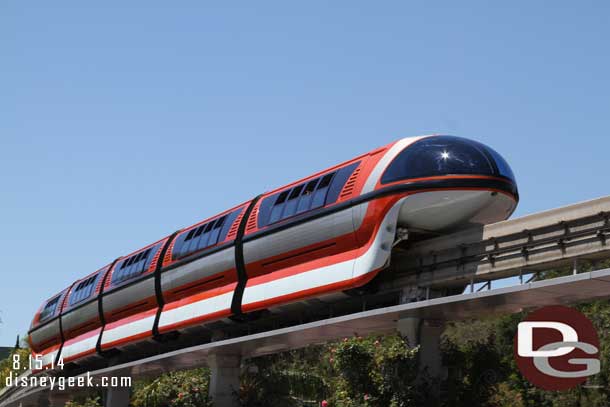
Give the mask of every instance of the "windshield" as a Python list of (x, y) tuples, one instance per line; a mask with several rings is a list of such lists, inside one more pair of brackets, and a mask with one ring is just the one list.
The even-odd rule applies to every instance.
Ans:
[(381, 179), (382, 184), (413, 178), (419, 178), (442, 175), (462, 174), (502, 176), (514, 181), (514, 175), (505, 160), (495, 151), (477, 142), (463, 138), (451, 136), (435, 136), (425, 138), (414, 143), (401, 152), (388, 167)]

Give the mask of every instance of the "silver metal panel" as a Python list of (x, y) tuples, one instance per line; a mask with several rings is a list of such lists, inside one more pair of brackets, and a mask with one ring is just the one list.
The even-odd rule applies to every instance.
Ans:
[(284, 253), (303, 247), (311, 245), (346, 234), (354, 231), (352, 207), (344, 210), (319, 218), (295, 226), (245, 243), (244, 246), (244, 256), (246, 264), (251, 262), (260, 260)]
[(65, 332), (93, 319), (99, 319), (98, 306), (98, 301), (93, 301), (88, 304), (62, 315), (62, 327)]
[(511, 198), (503, 194), (499, 194), (488, 191), (449, 190), (447, 191), (432, 191), (416, 193), (408, 196), (400, 211), (399, 224), (418, 230), (434, 231), (453, 230), (458, 226), (482, 224), (486, 224), (505, 219), (513, 212), (516, 202)]
[(31, 337), (34, 344), (39, 344), (46, 341), (55, 336), (60, 336), (59, 321), (60, 320), (56, 319), (55, 320), (43, 326), (36, 330), (31, 333)]
[(368, 202), (367, 202), (360, 204), (353, 207), (352, 210), (353, 220), (353, 224), (354, 230), (358, 230), (362, 224), (364, 220), (368, 207)]
[(155, 296), (154, 279), (152, 276), (147, 279), (120, 289), (110, 294), (103, 296), (103, 312), (107, 313), (138, 302), (150, 297)]
[(162, 273), (161, 278), (161, 285), (164, 292), (213, 275), (230, 269), (235, 268), (235, 257), (234, 246), (230, 248), (220, 251), (181, 266)]

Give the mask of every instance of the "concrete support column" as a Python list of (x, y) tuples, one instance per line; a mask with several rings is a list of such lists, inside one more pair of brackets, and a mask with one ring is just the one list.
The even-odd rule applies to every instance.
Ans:
[(420, 343), (419, 337), (420, 329), (420, 323), (423, 321), (419, 318), (413, 317), (409, 317), (398, 320), (397, 325), (397, 329), (400, 334), (407, 339), (408, 343), (410, 347), (417, 347)]
[(104, 393), (104, 407), (128, 407), (130, 400), (130, 387), (108, 387)]
[(215, 407), (238, 407), (237, 393), (240, 386), (240, 373), (241, 357), (232, 355), (210, 355), (208, 358), (208, 364), (211, 370), (211, 376), (209, 388), (209, 393)]
[(442, 363), (442, 356), (440, 347), (441, 341), (441, 335), (444, 329), (444, 325), (443, 321), (433, 320), (426, 320), (420, 327), (420, 351), (419, 360), (420, 370), (425, 370), (431, 377), (441, 379), (446, 379), (447, 370)]
[(433, 320), (425, 320), (413, 317), (409, 317), (398, 320), (397, 325), (397, 329), (401, 335), (407, 338), (410, 347), (420, 346), (418, 365), (420, 372), (424, 372), (432, 378), (442, 380), (446, 378), (446, 370), (442, 364), (442, 356), (440, 348), (441, 335), (444, 329), (443, 321)]

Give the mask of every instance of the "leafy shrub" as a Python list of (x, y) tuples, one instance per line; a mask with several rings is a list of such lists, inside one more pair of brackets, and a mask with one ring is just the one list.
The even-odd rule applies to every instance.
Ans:
[(417, 360), (418, 348), (410, 348), (405, 340), (400, 335), (346, 338), (342, 341), (323, 346), (312, 346), (302, 349), (254, 359), (249, 362), (251, 366), (242, 376), (240, 395), (241, 405), (251, 407), (297, 407), (326, 405), (330, 407), (405, 407), (422, 405), (424, 401), (422, 390), (426, 383), (417, 377)]
[[(0, 361), (0, 389), (6, 387), (6, 378), (12, 373), (14, 377), (19, 375), (25, 371), (29, 365), (30, 350), (26, 348), (21, 348), (12, 350), (8, 357)], [(13, 356), (17, 354), (20, 362), (21, 369), (17, 370), (13, 368)]]
[(100, 407), (102, 406), (101, 402), (101, 398), (99, 396), (97, 397), (88, 397), (83, 400), (78, 400), (70, 401), (65, 404), (65, 407)]
[(371, 407), (375, 406), (402, 407), (416, 406), (425, 403), (422, 390), (427, 384), (418, 377), (417, 362), (418, 348), (410, 348), (406, 340), (397, 334), (383, 337), (361, 337), (347, 338), (333, 346), (329, 349), (331, 362), (337, 374), (336, 379), (336, 390), (329, 401), (329, 406), (356, 407)]
[(208, 395), (208, 391), (210, 374), (209, 369), (204, 368), (185, 371), (172, 372), (163, 375), (151, 381), (137, 383), (132, 396), (132, 404), (137, 407), (143, 406), (154, 407), (211, 407), (212, 403)]

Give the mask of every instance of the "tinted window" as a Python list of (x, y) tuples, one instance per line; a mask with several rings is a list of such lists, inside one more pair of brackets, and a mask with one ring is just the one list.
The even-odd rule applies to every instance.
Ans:
[(191, 254), (202, 249), (213, 246), (224, 240), (228, 229), (235, 219), (237, 215), (241, 210), (239, 210), (206, 223), (181, 234), (176, 239), (176, 243), (174, 244), (173, 255), (174, 260)]
[(84, 300), (89, 298), (94, 290), (97, 280), (99, 273), (98, 273), (78, 283), (75, 288), (70, 295), (69, 304), (73, 305)]
[(308, 211), (311, 207), (311, 205), (315, 190), (319, 179), (317, 179), (307, 183), (300, 197), (298, 204), (296, 213), (300, 213)]
[(330, 184), (334, 176), (334, 172), (326, 175), (321, 179), (313, 196), (311, 204), (311, 209), (312, 209), (324, 206), (328, 192)]
[(226, 218), (226, 216), (224, 216), (213, 222), (213, 226), (211, 230), (208, 242), (208, 246), (217, 244), (220, 231)]
[(194, 251), (201, 247), (206, 247), (210, 245), (210, 236), (213, 226), (213, 222), (209, 222), (202, 226), (203, 230), (201, 237), (198, 242), (193, 242), (193, 243), (189, 249), (190, 252)]
[(296, 213), (297, 205), (302, 191), (304, 187), (303, 185), (299, 185), (291, 190), (287, 201), (284, 206), (284, 209), (282, 214), (282, 218), (286, 218), (292, 216)]
[(158, 244), (153, 247), (147, 249), (117, 263), (116, 269), (113, 273), (112, 280), (113, 285), (129, 280), (138, 276), (147, 270), (150, 265), (150, 263), (160, 244)]
[(59, 303), (60, 297), (62, 295), (59, 295), (53, 298), (54, 299), (49, 300), (43, 309), (40, 314), (39, 321), (43, 321), (53, 316), (54, 315), (56, 310)]
[(408, 147), (395, 158), (382, 177), (381, 183), (388, 183), (404, 179), (426, 177), (438, 175), (465, 174), (490, 175), (496, 175), (495, 164), (492, 157), (482, 144), (458, 137), (448, 136), (436, 136), (423, 139)]
[[(334, 172), (296, 186), (290, 189), (269, 197), (262, 202), (259, 214), (259, 226), (261, 227), (295, 215), (319, 207), (324, 206), (329, 189), (329, 186), (335, 174)], [(268, 206), (273, 202), (271, 208)], [(268, 215), (268, 219), (264, 218)]]
[(353, 172), (359, 166), (360, 162), (356, 162), (332, 172), (298, 185), (290, 189), (285, 190), (265, 198), (261, 203), (258, 214), (257, 221), (258, 227), (263, 227), (298, 214), (304, 213), (311, 210), (336, 202), (342, 189)]
[(516, 182), (515, 177), (510, 167), (503, 157), (493, 149), (489, 147), (485, 147), (486, 149), (493, 158), (497, 167), (499, 174)]
[[(278, 195), (276, 200), (273, 205), (268, 223), (273, 223), (281, 219), (282, 214), (284, 206), (283, 205), (287, 198), (290, 191), (289, 190), (283, 192)], [(269, 199), (271, 198), (266, 198)]]

